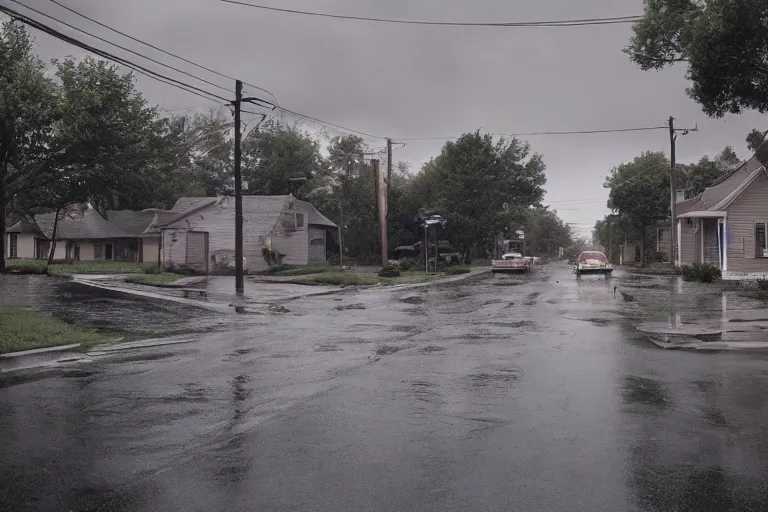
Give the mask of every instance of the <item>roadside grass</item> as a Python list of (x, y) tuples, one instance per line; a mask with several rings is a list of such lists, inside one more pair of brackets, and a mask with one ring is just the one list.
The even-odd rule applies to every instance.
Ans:
[(653, 263), (649, 263), (646, 268), (638, 267), (630, 267), (629, 269), (631, 273), (650, 275), (682, 275), (682, 269), (669, 263), (663, 262), (655, 262)]
[(45, 260), (23, 259), (11, 259), (6, 261), (6, 271), (10, 273), (27, 274), (45, 274), (47, 263)]
[(457, 275), (469, 273), (469, 269), (456, 267), (458, 270), (426, 274), (421, 271), (403, 271), (399, 277), (381, 277), (374, 275), (361, 275), (349, 272), (327, 272), (317, 275), (299, 279), (293, 282), (301, 284), (328, 285), (341, 286), (367, 286), (380, 284), (382, 285), (415, 284), (433, 281)]
[(183, 278), (188, 277), (180, 274), (170, 273), (162, 273), (158, 274), (145, 274), (132, 276), (125, 279), (125, 282), (135, 284), (162, 287), (170, 285)]
[(54, 318), (35, 311), (0, 304), (0, 354), (42, 348), (66, 345), (77, 343), (88, 343), (92, 344), (111, 340), (117, 336), (113, 333), (106, 333), (71, 325)]
[(74, 274), (143, 274), (150, 268), (156, 267), (156, 264), (150, 263), (120, 262), (106, 261), (80, 262), (69, 264), (58, 262), (47, 266), (47, 260), (19, 259), (15, 259), (6, 261), (6, 270), (11, 273), (28, 274), (45, 274), (47, 269), (48, 275), (68, 277)]
[(266, 275), (285, 276), (302, 276), (314, 274), (318, 274), (335, 271), (337, 267), (333, 267), (326, 265), (314, 265), (316, 266), (300, 267), (290, 267), (281, 269), (274, 271), (266, 271)]

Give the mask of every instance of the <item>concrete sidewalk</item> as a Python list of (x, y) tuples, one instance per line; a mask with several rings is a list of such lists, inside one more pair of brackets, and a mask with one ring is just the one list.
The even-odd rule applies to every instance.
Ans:
[(243, 298), (238, 296), (233, 291), (235, 287), (234, 277), (209, 276), (202, 282), (195, 282), (191, 288), (200, 291), (200, 297), (193, 297), (183, 288), (161, 288), (127, 283), (119, 276), (103, 276), (81, 275), (73, 276), (73, 281), (92, 287), (153, 299), (164, 300), (223, 313), (233, 313), (235, 307), (269, 306), (309, 297), (327, 295), (354, 290), (360, 292), (400, 291), (458, 282), (487, 273), (488, 269), (484, 267), (470, 269), (469, 273), (421, 283), (390, 285), (377, 285), (358, 287), (343, 287), (319, 285), (308, 286), (287, 282), (263, 282), (246, 278)]

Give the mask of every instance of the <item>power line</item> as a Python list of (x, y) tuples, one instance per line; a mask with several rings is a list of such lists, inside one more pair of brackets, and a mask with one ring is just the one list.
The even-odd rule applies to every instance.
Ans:
[(95, 35), (87, 31), (65, 22), (55, 17), (28, 6), (17, 0), (10, 0), (13, 2), (20, 5), (25, 8), (72, 29), (89, 36), (95, 39), (106, 43), (152, 62), (210, 85), (229, 92), (229, 88), (201, 78), (197, 76), (167, 64), (115, 43)]
[[(13, 18), (56, 38), (102, 57), (126, 66), (136, 72), (158, 81), (178, 88), (209, 100), (229, 102), (229, 100), (219, 95), (184, 82), (174, 79), (115, 55), (87, 44), (73, 37), (67, 35), (51, 27), (19, 13), (5, 6), (0, 5), (0, 11), (4, 12)], [(11, 0), (17, 3), (16, 0)]]
[[(575, 131), (551, 131), (511, 133), (506, 133), (494, 132), (490, 134), (494, 135), (514, 138), (521, 136), (537, 136), (568, 135), (597, 134), (632, 132), (658, 130), (662, 129), (667, 130), (668, 126), (658, 126), (654, 127), (642, 127), (634, 128), (612, 129), (585, 130)], [(453, 140), (458, 139), (462, 136), (445, 136), (441, 137), (427, 137), (405, 138), (397, 139), (398, 142), (406, 141), (410, 142), (417, 141), (448, 140)]]
[(448, 22), (420, 20), (393, 19), (345, 15), (297, 10), (259, 5), (236, 0), (221, 0), (222, 2), (249, 7), (256, 9), (300, 15), (337, 19), (396, 24), (443, 26), (481, 27), (555, 27), (601, 25), (623, 23), (634, 23), (643, 18), (639, 16), (611, 17), (561, 20), (518, 22)]
[(278, 110), (306, 119), (310, 120), (345, 131), (368, 137), (377, 139), (386, 140), (386, 137), (383, 137), (356, 130), (332, 123), (313, 117), (293, 111), (284, 107), (277, 106), (277, 110)]
[[(118, 30), (99, 21), (89, 17), (63, 4), (56, 0), (49, 0), (53, 3), (64, 9), (113, 32), (153, 49), (170, 56), (209, 72), (224, 78), (235, 81), (235, 78), (212, 69), (173, 53), (151, 44)], [(261, 91), (271, 96), (277, 105), (280, 105), (275, 95), (269, 91), (265, 89), (249, 83), (242, 82), (250, 87)]]

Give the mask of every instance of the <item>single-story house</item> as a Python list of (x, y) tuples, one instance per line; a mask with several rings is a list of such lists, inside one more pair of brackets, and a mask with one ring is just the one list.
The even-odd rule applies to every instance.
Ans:
[[(266, 269), (268, 265), (264, 255), (264, 248), (283, 255), (282, 263), (300, 266), (327, 262), (327, 247), (328, 235), (335, 237), (338, 232), (337, 226), (323, 215), (310, 203), (296, 199), (291, 195), (278, 196), (243, 196), (243, 245), (246, 270), (255, 271)], [(158, 234), (161, 238), (163, 263), (168, 264), (182, 265), (207, 273), (218, 267), (228, 267), (234, 265), (235, 213), (235, 202), (233, 197), (205, 198), (182, 198), (178, 200), (171, 212), (159, 212), (145, 234)]]
[(723, 279), (731, 280), (763, 278), (768, 275), (768, 176), (765, 168), (756, 155), (726, 175), (699, 195), (678, 204), (676, 226), (678, 238), (677, 249), (677, 264), (709, 263), (721, 268)]
[[(131, 262), (156, 261), (160, 237), (156, 234), (148, 236), (141, 236), (160, 210), (129, 211), (106, 211), (103, 215), (90, 208), (77, 215), (61, 215), (56, 230), (56, 244), (54, 260), (83, 261), (122, 261)], [(48, 259), (53, 235), (55, 213), (47, 213), (24, 218), (7, 229), (6, 257), (11, 258)]]

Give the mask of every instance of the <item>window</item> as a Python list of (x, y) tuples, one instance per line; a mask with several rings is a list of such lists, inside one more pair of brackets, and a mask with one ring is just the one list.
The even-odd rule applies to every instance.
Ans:
[(10, 242), (9, 245), (9, 258), (14, 259), (18, 258), (18, 234), (10, 234), (9, 237)]
[(755, 241), (756, 257), (761, 258), (768, 258), (768, 223), (763, 222), (755, 223)]
[(283, 217), (283, 228), (287, 231), (295, 231), (304, 227), (304, 214), (295, 212), (286, 212)]
[(94, 259), (97, 260), (102, 260), (103, 258), (103, 246), (100, 244), (94, 244)]
[(104, 259), (107, 260), (112, 260), (113, 258), (113, 245), (111, 244), (105, 244), (104, 249)]

